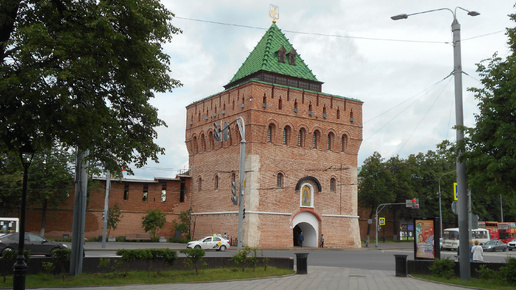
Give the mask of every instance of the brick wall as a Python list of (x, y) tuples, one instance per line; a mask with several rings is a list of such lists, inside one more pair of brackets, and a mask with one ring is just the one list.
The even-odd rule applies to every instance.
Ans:
[[(313, 180), (318, 180), (322, 189), (314, 192), (314, 207), (310, 209), (319, 221), (319, 232), (332, 239), (328, 246), (339, 246), (357, 247), (360, 239), (357, 209), (357, 156), (362, 138), (362, 127), (361, 102), (336, 96), (256, 82), (250, 82), (202, 100), (187, 107), (186, 143), (189, 153), (190, 172), (192, 179), (192, 192), (191, 201), (193, 210), (196, 215), (195, 237), (227, 232), (233, 236), (237, 236), (237, 207), (231, 203), (231, 183), (233, 179), (239, 180), (240, 135), (235, 123), (230, 127), (229, 140), (222, 142), (213, 142), (213, 122), (231, 123), (241, 116), (245, 121), (246, 157), (245, 165), (246, 179), (245, 198), (246, 218), (244, 222), (244, 244), (263, 247), (293, 247), (292, 220), (300, 210), (300, 191), (295, 188), (301, 179), (308, 176), (313, 177), (312, 186), (318, 188)], [(277, 187), (277, 174), (283, 174), (283, 186)], [(298, 146), (299, 131), (305, 132), (302, 146)], [(313, 134), (318, 136), (317, 148), (313, 148)], [(330, 190), (330, 179), (335, 181), (335, 188)], [(328, 150), (327, 137), (332, 136)], [(323, 214), (335, 217), (322, 218)], [(288, 133), (284, 138), (285, 127)]]

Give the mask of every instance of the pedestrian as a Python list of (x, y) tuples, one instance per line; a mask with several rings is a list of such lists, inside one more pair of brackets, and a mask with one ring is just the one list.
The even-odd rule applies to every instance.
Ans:
[(473, 255), (473, 261), (476, 262), (483, 262), (483, 250), (481, 246), (479, 245), (479, 241), (477, 240), (475, 240), (475, 246), (473, 246), (471, 251)]
[(474, 244), (473, 240), (470, 240), (469, 243), (469, 254), (470, 262), (474, 261), (473, 260), (473, 256), (472, 249), (474, 245)]
[(304, 239), (303, 232), (301, 231), (298, 238), (299, 240), (299, 246), (302, 247), (303, 241)]
[(223, 238), (226, 240), (228, 240), (228, 237), (226, 233), (224, 233)]
[(320, 237), (321, 243), (321, 248), (324, 248), (324, 237), (322, 233), (321, 235), (321, 239)]

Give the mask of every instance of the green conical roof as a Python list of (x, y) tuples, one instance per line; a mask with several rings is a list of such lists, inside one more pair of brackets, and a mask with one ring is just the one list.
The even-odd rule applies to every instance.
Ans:
[(275, 23), (273, 23), (251, 53), (231, 80), (229, 84), (251, 75), (259, 71), (265, 71), (289, 76), (314, 81), (319, 81), (297, 53), (295, 55), (295, 65), (289, 63), (288, 54), (285, 62), (279, 61), (278, 54), (282, 46), (287, 54), (293, 51), (293, 47), (288, 40)]

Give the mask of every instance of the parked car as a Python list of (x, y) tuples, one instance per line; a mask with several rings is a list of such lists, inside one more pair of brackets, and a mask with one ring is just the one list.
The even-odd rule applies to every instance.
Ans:
[(516, 238), (514, 238), (507, 243), (509, 251), (513, 251), (511, 250), (516, 249)]
[(224, 251), (228, 248), (230, 247), (229, 242), (229, 241), (224, 239), (224, 238), (216, 236), (208, 236), (198, 240), (195, 241), (191, 241), (187, 244), (187, 248), (201, 248), (207, 250), (211, 250), (213, 249), (219, 251)]
[[(24, 249), (30, 251), (32, 255), (43, 255), (50, 256), (52, 252), (57, 249), (66, 249), (67, 247), (65, 244), (52, 241), (50, 241), (38, 235), (30, 233), (25, 233)], [(0, 237), (0, 250), (1, 256), (6, 251), (18, 250), (19, 237), (19, 233), (12, 233)]]
[(483, 245), (482, 246), (483, 250), (486, 251), (490, 251), (494, 252), (499, 250), (504, 251), (506, 251), (508, 247), (506, 246), (508, 245), (499, 240), (491, 240), (489, 241)]

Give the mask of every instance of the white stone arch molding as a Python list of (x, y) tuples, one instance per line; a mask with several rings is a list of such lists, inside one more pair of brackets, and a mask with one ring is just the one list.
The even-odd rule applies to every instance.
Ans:
[(303, 233), (304, 239), (303, 243), (303, 247), (313, 247), (317, 248), (318, 246), (319, 226), (319, 222), (317, 218), (316, 218), (314, 214), (308, 211), (303, 211), (295, 216), (292, 222), (293, 227), (298, 226)]

